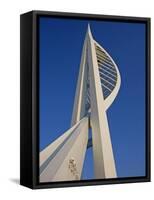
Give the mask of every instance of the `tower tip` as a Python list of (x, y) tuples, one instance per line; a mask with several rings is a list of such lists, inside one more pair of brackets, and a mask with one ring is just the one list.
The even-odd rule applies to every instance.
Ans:
[(92, 37), (91, 28), (90, 27), (90, 23), (88, 23), (88, 26), (87, 31), (88, 35)]
[(88, 28), (87, 28), (89, 33), (91, 33), (90, 23), (88, 23)]

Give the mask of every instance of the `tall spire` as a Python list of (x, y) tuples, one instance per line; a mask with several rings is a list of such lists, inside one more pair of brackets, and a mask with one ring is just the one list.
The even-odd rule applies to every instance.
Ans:
[(88, 145), (87, 144), (91, 143), (91, 138), (89, 138), (89, 131), (91, 128), (92, 136), (92, 145), (89, 146), (93, 148), (93, 156), (95, 179), (113, 178), (117, 177), (116, 167), (113, 152), (107, 115), (107, 110), (117, 96), (121, 82), (120, 74), (118, 68), (113, 60), (103, 47), (96, 42), (93, 38), (90, 27), (90, 24), (88, 24), (85, 41), (84, 42), (77, 84), (73, 110), (71, 128), (64, 133), (43, 150), (40, 153), (40, 182), (79, 180), (82, 178), (82, 171)]
[(87, 34), (91, 37), (92, 37), (91, 28), (90, 27), (90, 23), (88, 23)]

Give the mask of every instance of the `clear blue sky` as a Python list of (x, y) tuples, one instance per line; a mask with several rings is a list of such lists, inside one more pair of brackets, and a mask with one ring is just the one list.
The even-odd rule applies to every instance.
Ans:
[[(115, 159), (118, 177), (145, 176), (145, 25), (140, 23), (109, 22), (72, 19), (45, 18), (41, 17), (40, 20), (40, 39), (39, 37), (40, 45), (40, 124), (40, 150), (41, 150), (63, 133), (70, 127), (71, 118), (76, 87), (82, 48), (88, 23), (90, 23), (93, 36), (98, 43), (104, 47), (115, 61), (121, 74), (121, 87), (117, 97), (112, 105), (107, 112)], [(90, 148), (87, 152), (83, 173), (83, 179), (90, 179), (94, 177), (93, 171), (92, 152)]]

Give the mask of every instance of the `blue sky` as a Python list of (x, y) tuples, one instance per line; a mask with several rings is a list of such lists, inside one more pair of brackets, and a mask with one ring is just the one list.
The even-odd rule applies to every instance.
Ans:
[[(39, 22), (40, 24), (39, 34), (40, 50), (40, 58), (39, 62), (40, 70), (40, 150), (44, 149), (49, 144), (53, 141), (70, 127), (71, 118), (76, 87), (82, 48), (87, 28), (88, 23), (90, 23), (93, 36), (96, 41), (107, 50), (118, 66), (121, 76), (121, 88), (114, 102), (107, 112), (112, 142), (118, 177), (145, 176), (145, 24), (139, 23), (130, 23), (102, 21), (71, 19), (45, 18), (41, 17)], [(86, 156), (83, 173), (83, 179), (90, 179), (94, 177), (93, 170), (93, 166), (92, 149), (89, 149)]]

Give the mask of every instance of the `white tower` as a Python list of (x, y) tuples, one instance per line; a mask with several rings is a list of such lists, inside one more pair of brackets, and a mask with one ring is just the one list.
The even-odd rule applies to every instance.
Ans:
[(80, 180), (86, 151), (88, 142), (88, 133), (90, 126), (92, 130), (92, 143), (94, 162), (95, 179), (113, 178), (117, 177), (115, 164), (107, 116), (106, 112), (114, 100), (119, 90), (121, 81), (120, 74), (118, 69), (115, 63), (108, 53), (93, 39), (89, 24), (86, 35), (82, 52), (82, 56), (81, 60), (76, 92), (72, 117), (71, 128), (60, 137), (40, 152), (40, 182), (63, 181), (76, 180)]

